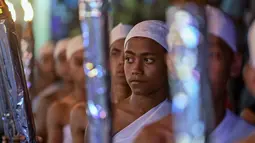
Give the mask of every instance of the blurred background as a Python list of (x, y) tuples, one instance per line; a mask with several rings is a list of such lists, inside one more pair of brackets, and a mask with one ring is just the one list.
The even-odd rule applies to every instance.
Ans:
[[(13, 14), (15, 21), (17, 25), (17, 29), (19, 32), (26, 22), (24, 19), (24, 9), (21, 5), (22, 1), (27, 1), (31, 3), (34, 13), (32, 23), (33, 21), (33, 26), (35, 41), (35, 45), (36, 53), (41, 46), (46, 42), (50, 40), (55, 42), (66, 37), (71, 37), (79, 34), (80, 30), (78, 10), (78, 0), (22, 0), (7, 0), (6, 2), (14, 7), (9, 10), (14, 11)], [(112, 23), (112, 27), (120, 22), (128, 24), (134, 24), (146, 19), (157, 19), (164, 20), (165, 16), (165, 10), (168, 5), (169, 0), (112, 0), (112, 6), (109, 11), (114, 18)], [(31, 11), (29, 14), (32, 15)], [(155, 9), (153, 8), (158, 7)]]
[[(72, 37), (81, 33), (79, 19), (78, 4), (78, 0), (6, 0), (13, 17), (15, 21), (18, 32), (20, 36), (28, 23), (32, 23), (32, 33), (34, 37), (34, 51), (35, 56), (38, 56), (38, 51), (46, 42), (51, 41), (55, 43), (59, 40), (68, 37)], [(110, 20), (110, 27), (116, 26), (120, 22), (133, 25), (144, 20), (151, 19), (165, 20), (165, 11), (170, 5), (168, 4), (175, 0), (112, 0), (109, 10)], [(247, 32), (248, 28), (255, 16), (255, 0), (208, 0), (209, 4), (219, 8), (231, 17), (235, 22), (238, 33), (238, 49), (243, 59), (244, 64), (247, 60), (249, 55), (247, 45)], [(233, 88), (233, 92), (234, 96), (231, 97), (233, 104), (237, 105), (241, 104), (239, 98), (240, 93), (244, 87), (240, 70), (240, 77), (232, 81), (229, 88)], [(234, 106), (237, 108), (244, 108), (239, 106)], [(253, 102), (253, 99), (246, 101)], [(236, 109), (237, 112), (242, 109)]]
[[(5, 0), (12, 14), (12, 18), (14, 19), (19, 36), (22, 37), (22, 34), (27, 27), (28, 23), (33, 24), (29, 28), (33, 35), (35, 57), (39, 55), (39, 50), (43, 45), (51, 40), (54, 44), (61, 39), (78, 35), (81, 33), (78, 8), (78, 0)], [(170, 2), (175, 0), (111, 0), (111, 5), (109, 10), (110, 20), (110, 26), (113, 27), (120, 23), (135, 25), (135, 24), (144, 20), (151, 19), (165, 20), (165, 14)], [(249, 27), (255, 16), (255, 0), (208, 0), (208, 3), (221, 9), (233, 19), (238, 32), (238, 51), (242, 58), (243, 66), (246, 62), (249, 56), (247, 44), (247, 32)], [(242, 75), (240, 70), (239, 77), (231, 79), (229, 86), (231, 93), (229, 97), (229, 101), (231, 104), (230, 108), (238, 114), (245, 108), (255, 104), (255, 99), (249, 94), (244, 85)]]
[[(12, 6), (11, 10), (13, 11), (15, 19), (18, 28), (22, 27), (26, 21), (24, 19), (24, 9), (26, 9), (22, 7), (22, 3), (27, 1), (32, 4), (33, 12), (33, 27), (35, 39), (35, 43), (36, 51), (47, 41), (51, 40), (54, 41), (70, 36), (74, 36), (80, 33), (79, 19), (78, 12), (78, 0), (14, 0), (6, 0), (7, 3)], [(172, 0), (112, 0), (112, 4), (109, 11), (113, 20), (111, 24), (114, 26), (120, 22), (128, 24), (135, 24), (141, 21), (148, 19), (154, 19), (165, 20), (165, 11), (169, 4)], [(209, 3), (216, 6), (221, 8), (227, 13), (240, 25), (244, 24), (243, 22), (247, 22), (246, 24), (249, 24), (255, 12), (254, 4), (255, 2), (251, 0), (208, 0), (208, 4)], [(31, 11), (29, 14), (32, 15)], [(244, 39), (246, 37), (241, 37)]]

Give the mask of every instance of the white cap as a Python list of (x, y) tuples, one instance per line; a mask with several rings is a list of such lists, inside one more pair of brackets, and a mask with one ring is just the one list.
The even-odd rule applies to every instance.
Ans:
[(225, 43), (229, 45), (233, 52), (237, 52), (236, 43), (236, 32), (234, 24), (232, 20), (228, 17), (220, 10), (217, 8), (207, 5), (206, 9), (208, 21), (208, 31), (209, 33), (222, 39)]
[(67, 60), (70, 60), (73, 54), (78, 51), (81, 50), (83, 50), (84, 49), (82, 36), (80, 35), (78, 36), (77, 36), (71, 39), (68, 43), (66, 52)]
[(119, 24), (111, 30), (110, 37), (110, 45), (114, 43), (116, 41), (127, 37), (128, 33), (129, 33), (133, 26), (129, 25), (126, 25), (121, 23)]
[(48, 42), (44, 44), (39, 50), (39, 58), (43, 57), (42, 56), (42, 55), (49, 54), (53, 54), (54, 50), (54, 44), (52, 42)]
[(252, 67), (255, 68), (255, 22), (254, 20), (250, 27), (248, 33), (248, 44), (249, 48), (250, 60)]
[(159, 44), (165, 49), (168, 51), (167, 39), (166, 41), (166, 39), (169, 31), (167, 26), (164, 22), (156, 20), (149, 20), (141, 22), (134, 26), (127, 36), (125, 42), (125, 48), (127, 43), (131, 38), (138, 37), (142, 37), (151, 39), (155, 41)]
[(63, 39), (57, 42), (56, 47), (54, 53), (54, 58), (57, 59), (57, 58), (60, 54), (62, 52), (66, 50), (67, 48), (68, 43), (69, 39), (70, 38), (65, 38), (67, 39)]

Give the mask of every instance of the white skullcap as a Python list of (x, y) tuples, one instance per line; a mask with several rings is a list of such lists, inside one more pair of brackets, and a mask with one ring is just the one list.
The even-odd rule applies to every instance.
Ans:
[(43, 55), (48, 54), (53, 54), (54, 50), (54, 44), (52, 42), (48, 42), (44, 44), (39, 50), (39, 57), (40, 59)]
[(248, 44), (249, 48), (250, 60), (252, 67), (255, 68), (255, 22), (254, 20), (250, 27), (248, 33)]
[(69, 38), (68, 38), (61, 40), (57, 42), (56, 47), (54, 53), (54, 58), (57, 59), (57, 58), (60, 54), (62, 52), (67, 49), (67, 45), (68, 45)]
[(221, 11), (217, 8), (207, 5), (206, 9), (208, 21), (208, 32), (211, 34), (220, 38), (231, 48), (233, 52), (237, 52), (236, 43), (236, 32), (234, 24), (230, 18), (228, 17)]
[(113, 28), (110, 34), (110, 45), (114, 43), (116, 41), (127, 37), (128, 33), (129, 33), (133, 26), (129, 25), (125, 25), (121, 23), (119, 24), (115, 27)]
[(127, 36), (125, 42), (125, 48), (127, 43), (131, 38), (138, 37), (142, 37), (151, 39), (155, 41), (159, 44), (165, 49), (168, 51), (167, 39), (166, 41), (166, 39), (169, 31), (167, 26), (164, 22), (156, 20), (149, 20), (141, 22), (134, 26)]
[(71, 39), (68, 43), (66, 52), (67, 60), (70, 60), (73, 54), (78, 51), (81, 50), (83, 50), (84, 49), (82, 36), (80, 35), (78, 36), (77, 36)]

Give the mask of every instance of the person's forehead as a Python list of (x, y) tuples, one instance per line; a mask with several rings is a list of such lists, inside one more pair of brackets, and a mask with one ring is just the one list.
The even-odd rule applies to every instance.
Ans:
[(220, 38), (214, 35), (210, 34), (209, 34), (208, 38), (209, 42), (209, 44), (212, 43), (219, 43), (220, 42)]
[(84, 50), (78, 50), (80, 51), (76, 51), (72, 56), (72, 57), (79, 58), (83, 58), (84, 56)]
[(216, 36), (212, 35), (209, 35), (208, 42), (209, 40), (209, 49), (216, 51), (222, 52), (228, 50), (226, 51), (232, 52), (232, 51), (228, 45), (220, 38)]
[(127, 43), (126, 48), (125, 46), (125, 51), (131, 51), (135, 53), (140, 53), (144, 52), (153, 53), (164, 53), (164, 48), (156, 42), (153, 40), (148, 38), (138, 37), (134, 37), (136, 38), (131, 38)]
[(40, 56), (43, 58), (51, 58), (52, 57), (53, 59), (53, 53), (45, 53)]
[(62, 50), (59, 54), (59, 56), (66, 56), (66, 49)]
[(110, 49), (113, 50), (111, 49), (116, 49), (123, 50), (124, 49), (124, 45), (125, 39), (124, 38), (122, 39), (116, 40), (115, 43), (114, 41), (112, 45), (111, 43)]

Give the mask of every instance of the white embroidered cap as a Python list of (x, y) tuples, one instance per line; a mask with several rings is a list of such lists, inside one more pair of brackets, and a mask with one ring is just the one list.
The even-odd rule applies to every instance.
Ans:
[(134, 26), (127, 36), (125, 42), (124, 46), (126, 47), (127, 42), (132, 38), (137, 37), (142, 37), (151, 39), (155, 41), (159, 44), (166, 50), (168, 51), (167, 39), (166, 41), (166, 39), (169, 31), (167, 26), (164, 22), (156, 20), (149, 20), (141, 22)]
[(67, 60), (70, 60), (73, 54), (78, 51), (81, 50), (83, 50), (84, 49), (82, 36), (80, 35), (75, 37), (74, 37), (71, 39), (70, 40), (68, 43), (66, 51)]
[(217, 8), (207, 5), (206, 9), (208, 21), (208, 32), (211, 34), (220, 38), (229, 45), (233, 52), (237, 52), (236, 41), (236, 32), (234, 24), (232, 20), (228, 17), (220, 10)]
[(57, 58), (60, 54), (62, 52), (66, 50), (67, 49), (68, 41), (69, 43), (69, 38), (65, 38), (67, 39), (63, 39), (57, 42), (56, 47), (54, 53), (54, 58), (57, 59)]
[(133, 26), (129, 25), (126, 25), (121, 23), (119, 24), (111, 30), (110, 37), (110, 45), (114, 43), (116, 41), (127, 37), (128, 33), (129, 33)]

